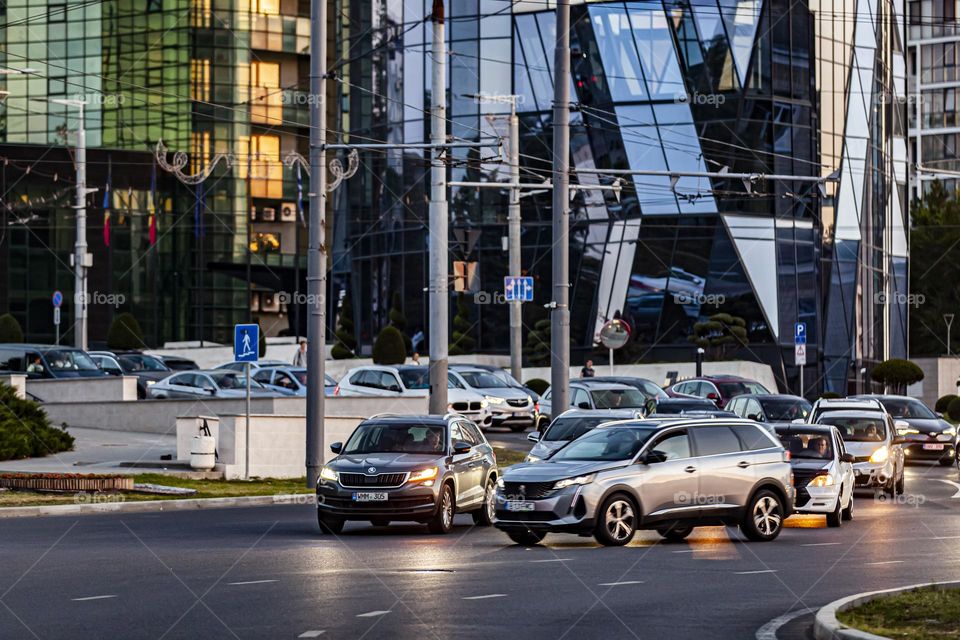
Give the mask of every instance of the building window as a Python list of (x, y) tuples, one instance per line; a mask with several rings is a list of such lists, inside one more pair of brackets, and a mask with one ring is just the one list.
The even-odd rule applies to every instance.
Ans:
[(278, 199), (282, 197), (282, 185), (283, 169), (280, 157), (280, 137), (268, 135), (255, 135), (250, 138), (240, 137), (240, 147), (243, 153), (239, 160), (238, 175), (243, 179), (247, 178), (247, 169), (248, 163), (250, 168), (250, 188), (252, 197)]
[(209, 90), (210, 84), (210, 61), (205, 59), (195, 59), (190, 62), (191, 84), (191, 99), (198, 101), (207, 102), (210, 98)]

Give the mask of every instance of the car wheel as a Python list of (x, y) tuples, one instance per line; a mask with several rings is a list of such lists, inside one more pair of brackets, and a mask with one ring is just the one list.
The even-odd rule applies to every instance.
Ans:
[(455, 510), (453, 491), (450, 484), (444, 484), (441, 490), (438, 507), (436, 514), (428, 523), (429, 530), (433, 533), (444, 534), (449, 533), (452, 529)]
[(545, 532), (532, 531), (528, 529), (524, 531), (512, 531), (508, 532), (508, 537), (515, 543), (520, 545), (529, 546), (537, 545), (545, 538), (546, 534)]
[(842, 519), (846, 521), (851, 521), (853, 518), (854, 499), (851, 491), (851, 494), (849, 498), (849, 502), (847, 507), (843, 509), (842, 514)]
[(342, 532), (344, 525), (344, 519), (329, 516), (325, 516), (322, 512), (318, 511), (318, 522), (321, 533), (335, 535)]
[(895, 494), (899, 495), (903, 495), (905, 491), (905, 470), (901, 470), (900, 478), (896, 481), (894, 489)]
[(513, 425), (509, 426), (510, 431), (513, 432), (521, 432), (525, 431), (527, 427), (525, 426), (527, 425)]
[(138, 384), (137, 391), (137, 398), (140, 399), (146, 399), (147, 397), (147, 391), (145, 387), (140, 387)]
[(669, 542), (680, 542), (690, 535), (694, 527), (690, 526), (674, 526), (667, 528), (658, 528), (657, 531), (663, 538)]
[(494, 520), (495, 514), (495, 502), (496, 486), (494, 481), (491, 477), (488, 481), (486, 488), (482, 507), (478, 510), (472, 513), (474, 523), (478, 526), (491, 526)]
[(955, 461), (951, 458), (949, 457), (944, 457), (939, 460), (939, 464), (942, 466), (948, 466), (952, 465)]
[(836, 507), (834, 511), (826, 515), (826, 520), (827, 526), (833, 528), (841, 526), (842, 520), (842, 508), (841, 504), (842, 500), (842, 495), (838, 499)]
[(776, 538), (781, 532), (783, 523), (783, 508), (781, 500), (776, 494), (769, 490), (761, 490), (751, 499), (739, 528), (750, 541), (770, 541)]
[(606, 546), (622, 546), (628, 544), (636, 534), (638, 519), (636, 509), (632, 501), (625, 494), (616, 494), (607, 498), (600, 510), (595, 532), (595, 537), (597, 541)]

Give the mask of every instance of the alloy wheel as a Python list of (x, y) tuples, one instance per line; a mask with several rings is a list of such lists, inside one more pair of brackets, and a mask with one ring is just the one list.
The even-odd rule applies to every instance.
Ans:
[(631, 505), (626, 500), (616, 500), (609, 505), (605, 514), (605, 526), (611, 538), (619, 541), (627, 538), (633, 533), (635, 526), (635, 516)]
[(779, 505), (775, 499), (769, 496), (764, 496), (754, 504), (753, 515), (757, 530), (763, 535), (768, 536), (776, 532), (779, 528), (782, 522), (782, 518)]

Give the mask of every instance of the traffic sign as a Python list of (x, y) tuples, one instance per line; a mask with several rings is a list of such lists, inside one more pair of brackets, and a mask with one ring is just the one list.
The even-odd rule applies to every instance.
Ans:
[(806, 324), (803, 322), (797, 322), (795, 325), (795, 344), (806, 344), (807, 333), (806, 332)]
[(509, 302), (514, 301), (529, 302), (533, 301), (534, 285), (533, 277), (527, 276), (509, 276), (504, 278), (504, 299)]
[(795, 366), (806, 366), (806, 343), (795, 343)]
[(255, 324), (239, 324), (235, 326), (234, 341), (234, 353), (235, 361), (244, 362), (256, 362), (258, 359), (259, 329), (259, 325)]
[(55, 308), (60, 308), (62, 304), (63, 300), (63, 294), (58, 290), (53, 292), (52, 297), (52, 303)]

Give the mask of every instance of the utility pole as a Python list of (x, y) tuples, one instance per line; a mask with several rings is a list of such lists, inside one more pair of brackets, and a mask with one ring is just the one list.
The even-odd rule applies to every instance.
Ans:
[[(430, 386), (429, 409), (430, 414), (443, 415), (447, 413), (448, 359), (448, 220), (446, 172), (444, 157), (445, 149), (438, 146), (431, 149), (431, 190), (429, 208), (429, 381)], [(443, 145), (446, 141), (446, 53), (444, 29), (444, 11), (443, 0), (433, 0), (431, 20), (432, 26), (431, 145)]]
[[(510, 173), (511, 181), (515, 186), (511, 187), (508, 214), (508, 267), (510, 276), (517, 277), (521, 276), (521, 219), (520, 196), (519, 120), (516, 111), (516, 96), (512, 96), (509, 124), (510, 142)], [(516, 380), (522, 383), (522, 301), (514, 299), (510, 304), (510, 339), (511, 375)]]
[(325, 151), (326, 133), (327, 0), (311, 0), (310, 83), (311, 92), (309, 153), (310, 169), (310, 190), (309, 194), (307, 334), (308, 341), (307, 362), (306, 435), (306, 456), (307, 488), (315, 488), (323, 458), (324, 422), (325, 328), (326, 255), (325, 250), (325, 210), (327, 190), (326, 185)]
[(569, 405), (569, 368), (570, 364), (569, 307), (569, 180), (569, 105), (570, 65), (569, 42), (570, 16), (569, 0), (558, 0), (556, 12), (556, 34), (554, 72), (553, 137), (553, 160), (552, 164), (553, 182), (552, 208), (553, 252), (552, 258), (553, 296), (551, 319), (551, 382), (552, 406), (563, 412)]

